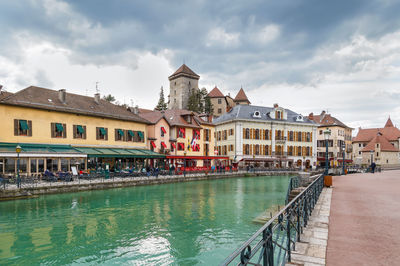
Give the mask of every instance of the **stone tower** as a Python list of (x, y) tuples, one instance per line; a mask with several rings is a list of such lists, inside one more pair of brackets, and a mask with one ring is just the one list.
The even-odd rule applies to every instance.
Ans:
[(170, 91), (169, 98), (168, 109), (187, 109), (189, 97), (193, 90), (198, 90), (198, 81), (200, 77), (188, 67), (184, 63), (176, 72), (169, 76), (170, 86)]

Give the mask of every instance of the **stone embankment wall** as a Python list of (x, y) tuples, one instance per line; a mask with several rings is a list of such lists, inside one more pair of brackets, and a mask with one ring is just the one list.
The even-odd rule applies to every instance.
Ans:
[(151, 185), (182, 182), (218, 179), (244, 177), (264, 176), (281, 175), (295, 175), (299, 173), (293, 172), (275, 171), (273, 172), (243, 173), (233, 173), (205, 175), (187, 175), (186, 177), (180, 176), (168, 176), (136, 178), (128, 178), (117, 180), (107, 179), (109, 180), (99, 179), (90, 181), (85, 181), (69, 183), (48, 183), (45, 185), (26, 187), (10, 189), (10, 188), (5, 189), (0, 189), (0, 200), (9, 200), (33, 197), (39, 195), (77, 192), (82, 191), (108, 189), (135, 186)]

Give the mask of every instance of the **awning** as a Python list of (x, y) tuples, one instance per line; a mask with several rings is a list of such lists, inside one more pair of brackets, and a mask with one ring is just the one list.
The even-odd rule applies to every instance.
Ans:
[(164, 127), (161, 127), (161, 130), (164, 132), (162, 133), (166, 133), (166, 131)]
[[(347, 163), (351, 163), (354, 161), (350, 159), (345, 159), (345, 162)], [(343, 161), (343, 159), (339, 159), (336, 161), (341, 162)]]
[(124, 131), (122, 129), (118, 129), (118, 133), (120, 136), (124, 136)]
[(151, 144), (153, 148), (156, 148), (156, 145), (154, 141), (151, 141)]
[[(325, 157), (318, 157), (317, 160), (320, 161), (325, 161)], [(334, 158), (332, 157), (330, 157), (329, 160), (330, 161), (334, 160)]]
[(80, 134), (83, 134), (84, 133), (84, 129), (81, 125), (77, 125), (77, 129)]
[(161, 146), (166, 149), (167, 147), (167, 145), (163, 142), (161, 142)]
[(139, 131), (138, 130), (138, 134), (140, 138), (141, 138), (145, 137), (143, 136), (143, 132)]
[(56, 128), (58, 132), (63, 132), (64, 130), (63, 125), (60, 123), (56, 123)]
[(26, 120), (19, 120), (19, 123), (22, 130), (29, 130), (29, 127)]
[(100, 128), (100, 132), (102, 135), (106, 135), (107, 134), (106, 130), (102, 127)]
[(172, 146), (175, 150), (176, 148), (176, 147), (175, 143), (171, 143)]
[(134, 134), (132, 130), (128, 130), (128, 134), (132, 137), (134, 137)]
[(111, 158), (165, 158), (165, 155), (160, 154), (149, 150), (141, 149), (119, 148), (106, 148), (86, 147), (75, 147), (75, 150), (76, 149), (83, 153), (87, 154), (88, 157)]
[(17, 143), (19, 144), (13, 143), (0, 143), (0, 157), (17, 157), (16, 148), (17, 144), (21, 146), (21, 151), (19, 155), (21, 157), (56, 157), (54, 158), (61, 157), (86, 157), (86, 154), (82, 153), (78, 150), (74, 148), (70, 145), (43, 144), (31, 144)]
[(229, 157), (227, 156), (192, 156), (174, 155), (167, 155), (166, 158), (169, 159), (189, 159), (206, 160), (218, 159), (221, 160), (229, 160)]

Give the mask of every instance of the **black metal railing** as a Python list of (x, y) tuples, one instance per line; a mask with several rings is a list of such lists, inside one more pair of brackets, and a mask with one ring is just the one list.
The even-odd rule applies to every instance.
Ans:
[(296, 177), (291, 177), (289, 181), (289, 183), (287, 191), (285, 203), (287, 205), (289, 203), (289, 199), (291, 191), (296, 188), (298, 188), (300, 184), (300, 180), (298, 176), (294, 176)]
[(322, 190), (323, 186), (323, 175), (318, 175), (314, 181), (303, 191), (273, 217), (253, 235), (221, 263), (221, 265), (228, 265), (232, 264), (237, 265), (283, 265), (287, 262), (291, 262), (291, 253), (295, 248), (296, 241), (300, 241), (300, 236), (307, 223)]

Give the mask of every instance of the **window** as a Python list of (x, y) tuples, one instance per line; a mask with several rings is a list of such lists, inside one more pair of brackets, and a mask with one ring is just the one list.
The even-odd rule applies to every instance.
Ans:
[(118, 141), (124, 141), (125, 139), (125, 134), (124, 130), (120, 129), (115, 129), (115, 140)]
[(103, 127), (96, 127), (96, 139), (99, 140), (108, 140), (108, 129)]
[(359, 143), (359, 147), (361, 147), (361, 143)]
[(291, 131), (289, 133), (289, 141), (293, 141), (294, 137), (294, 134), (293, 133), (295, 132)]
[(223, 133), (223, 140), (227, 140), (227, 130), (224, 130)]
[(32, 121), (30, 120), (22, 120), (14, 119), (14, 135), (17, 136), (32, 136)]
[(76, 139), (86, 139), (86, 126), (80, 125), (73, 125), (73, 138)]
[(270, 139), (269, 134), (269, 130), (265, 130), (265, 139), (268, 140)]
[(179, 128), (178, 131), (178, 138), (185, 138), (185, 128)]
[(227, 146), (225, 145), (221, 148), (223, 148), (222, 151), (223, 155), (227, 155)]
[(131, 130), (127, 130), (126, 137), (126, 141), (132, 141), (133, 143), (134, 139), (134, 132)]
[(176, 103), (176, 98), (174, 98), (174, 103)]
[(221, 139), (221, 131), (218, 131), (217, 136), (217, 140), (220, 141)]
[(185, 147), (185, 144), (183, 143), (178, 143), (178, 151), (184, 151)]
[(275, 114), (275, 118), (281, 120), (282, 120), (282, 112), (280, 111), (276, 111)]
[(218, 104), (222, 104), (222, 100), (220, 99), (218, 99)]
[(174, 95), (176, 95), (176, 90), (174, 90)]
[(245, 139), (250, 139), (250, 130), (251, 129), (247, 128), (245, 130)]
[(379, 157), (379, 152), (377, 152), (376, 155), (376, 157)]
[(260, 147), (257, 143), (257, 145), (255, 145), (255, 155), (260, 155)]
[(164, 134), (166, 134), (166, 129), (163, 127), (160, 128), (160, 133), (161, 137), (164, 137)]
[(297, 132), (297, 137), (298, 141), (302, 141), (302, 132)]
[(278, 140), (282, 140), (283, 138), (282, 139), (282, 134), (281, 130), (277, 130), (276, 133), (275, 139)]
[(303, 147), (299, 146), (297, 148), (297, 156), (301, 156), (302, 154), (302, 148)]
[(58, 123), (51, 123), (51, 137), (54, 138), (65, 138), (67, 137), (66, 130), (66, 124)]
[(134, 133), (134, 134), (136, 137), (135, 141), (138, 142), (144, 142), (145, 138), (144, 137), (144, 132), (142, 131), (137, 131), (135, 132)]
[(264, 150), (264, 155), (268, 155), (269, 153), (269, 145), (265, 145)]
[(288, 156), (292, 156), (293, 154), (293, 146), (289, 146), (288, 149)]
[(218, 113), (221, 114), (222, 113), (222, 109), (220, 108), (218, 108)]
[(250, 153), (250, 151), (249, 144), (245, 144), (245, 150), (244, 151), (245, 155), (249, 155)]
[(322, 135), (323, 134), (323, 130), (319, 130), (319, 135)]
[(170, 146), (170, 150), (172, 153), (175, 149), (175, 143), (171, 143)]
[(234, 135), (234, 129), (232, 128), (233, 129), (229, 129), (229, 133), (230, 137), (232, 135)]
[(306, 147), (306, 156), (310, 156), (310, 147)]
[(259, 129), (256, 129), (255, 132), (255, 139), (260, 139), (260, 133)]
[(310, 132), (307, 132), (306, 137), (306, 141), (309, 142), (311, 141), (311, 136)]

